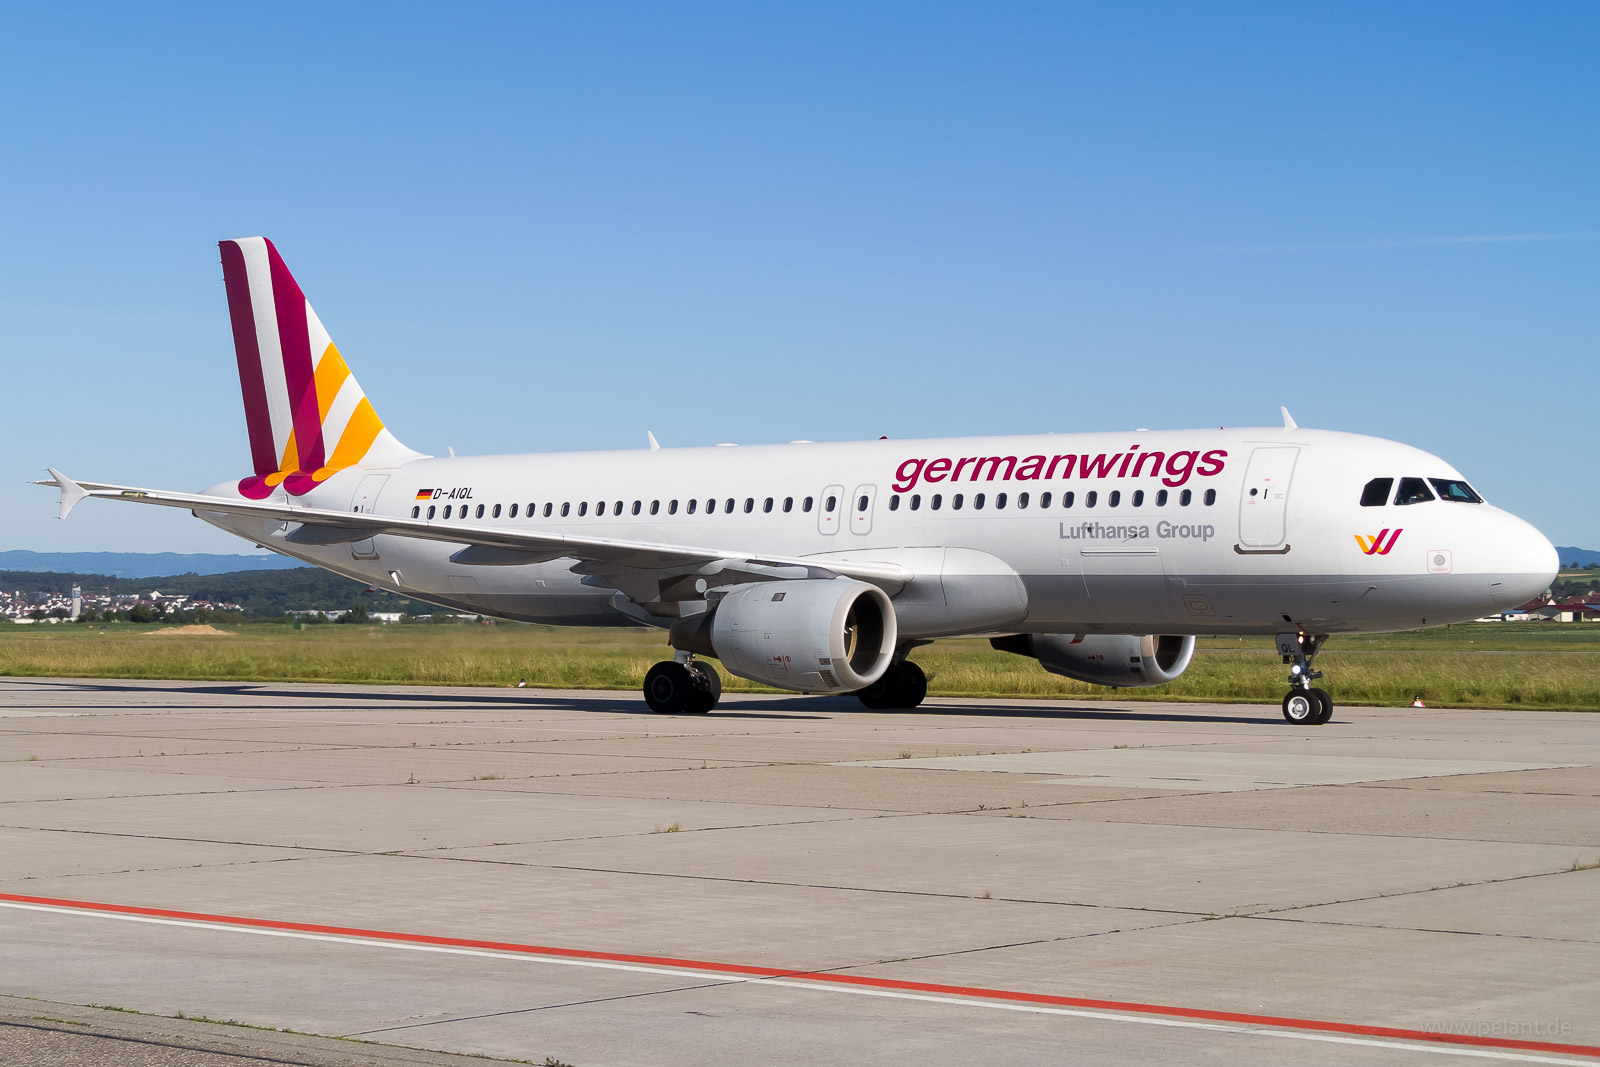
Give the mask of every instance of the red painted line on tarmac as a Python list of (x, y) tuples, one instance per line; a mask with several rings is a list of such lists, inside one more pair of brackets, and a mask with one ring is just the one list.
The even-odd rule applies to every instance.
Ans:
[(1209, 1009), (1097, 999), (778, 968), (658, 956), (491, 941), (183, 911), (118, 904), (0, 893), (0, 901), (106, 914), (121, 914), (268, 930), (280, 930), (414, 944), (486, 950), (516, 954), (636, 964), (795, 981), (1070, 1008), (1088, 1009), (1332, 1034), (1395, 1039), (1413, 1042), (1564, 1054), (1600, 1058), (1600, 1047), (1463, 1034), (1437, 1033), (1400, 1028), (1243, 1013)]

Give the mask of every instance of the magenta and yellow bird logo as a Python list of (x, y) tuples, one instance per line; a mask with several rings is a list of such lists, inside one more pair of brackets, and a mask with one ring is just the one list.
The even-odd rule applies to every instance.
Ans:
[(1354, 535), (1358, 544), (1366, 555), (1387, 555), (1393, 548), (1402, 532), (1399, 527), (1393, 530), (1385, 529), (1373, 538), (1358, 534)]

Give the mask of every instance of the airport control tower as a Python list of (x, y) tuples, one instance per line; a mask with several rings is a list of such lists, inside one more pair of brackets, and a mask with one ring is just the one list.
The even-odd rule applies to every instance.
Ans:
[(79, 618), (82, 612), (83, 602), (81, 588), (78, 584), (74, 584), (71, 588), (70, 620), (75, 621)]

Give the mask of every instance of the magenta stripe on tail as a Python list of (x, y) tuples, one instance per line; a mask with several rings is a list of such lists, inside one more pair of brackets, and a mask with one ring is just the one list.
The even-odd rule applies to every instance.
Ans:
[(275, 307), (297, 449), (298, 469), (310, 473), (325, 465), (320, 413), (315, 389), (313, 364), (310, 349), (306, 299), (271, 242), (267, 240)]
[(264, 476), (278, 470), (279, 461), (274, 444), (246, 267), (242, 250), (235, 241), (219, 242), (250, 445), (253, 468), (257, 476)]

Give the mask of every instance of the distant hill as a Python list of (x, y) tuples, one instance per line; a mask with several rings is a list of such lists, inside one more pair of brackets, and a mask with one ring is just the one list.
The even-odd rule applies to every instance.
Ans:
[(1557, 546), (1556, 550), (1560, 562), (1563, 566), (1574, 563), (1583, 566), (1591, 564), (1600, 564), (1600, 551), (1582, 549), (1574, 547), (1567, 547)]
[(23, 550), (0, 551), (0, 570), (9, 571), (95, 574), (134, 579), (155, 576), (190, 574), (208, 575), (253, 570), (271, 570), (303, 568), (307, 565), (280, 555), (141, 553), (87, 552), (45, 553)]

